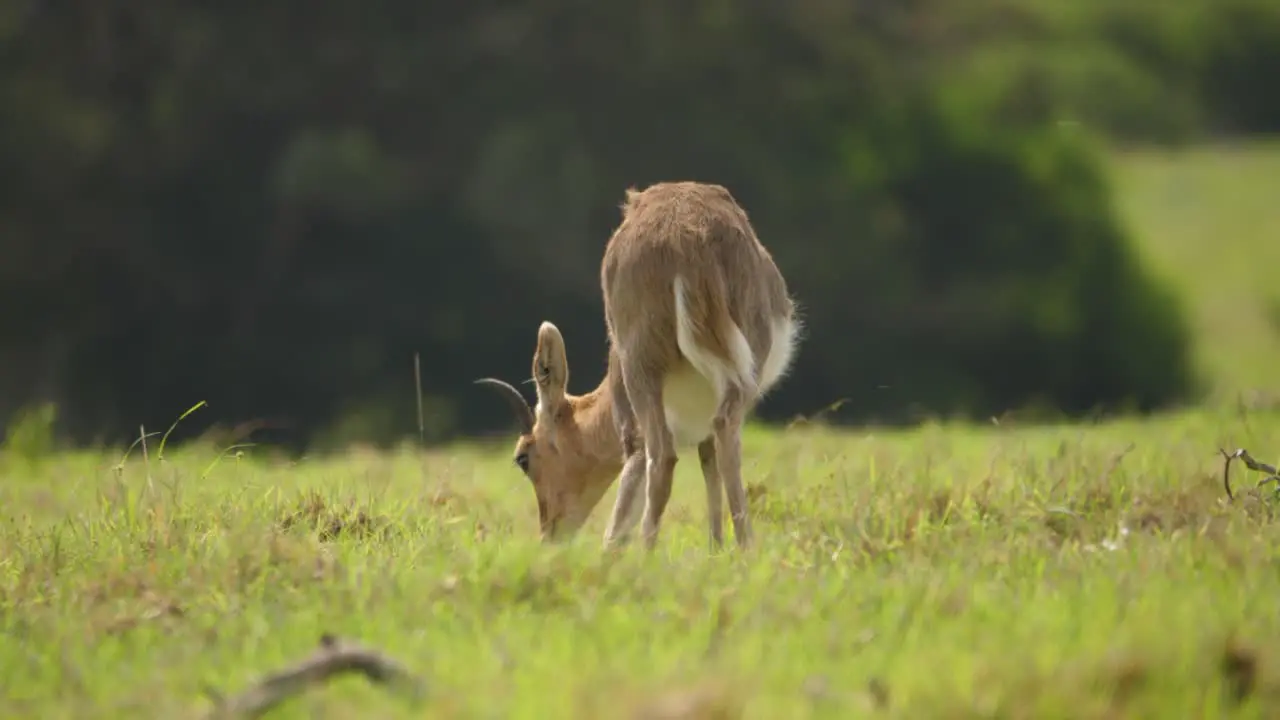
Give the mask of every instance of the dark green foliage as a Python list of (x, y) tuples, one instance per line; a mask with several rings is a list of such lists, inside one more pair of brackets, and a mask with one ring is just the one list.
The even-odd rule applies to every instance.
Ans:
[(1280, 133), (1280, 93), (1276, 92), (1276, 78), (1280, 76), (1280, 3), (1273, 0), (1238, 0), (1216, 9), (1206, 20), (1203, 29), (1204, 46), (1198, 76), (1201, 85), (1200, 89), (1209, 105), (1221, 109), (1216, 129), (1228, 131)]
[(986, 41), (951, 62), (946, 72), (958, 92), (991, 98), (1006, 119), (1043, 122), (1062, 120), (1079, 122), (1114, 137), (1132, 141), (1186, 142), (1210, 133), (1280, 133), (1280, 101), (1270, 89), (1280, 68), (1280, 2), (1273, 0), (1124, 0), (980, 0), (951, 6), (948, 25), (987, 29)]
[[(762, 410), (776, 419), (851, 397), (840, 417), (900, 419), (917, 412), (993, 412), (1039, 400), (1071, 412), (1132, 401), (1145, 408), (1180, 398), (1189, 386), (1184, 333), (1176, 303), (1142, 273), (1117, 225), (1088, 135), (1098, 130), (1166, 137), (1194, 132), (1206, 118), (1247, 129), (1266, 127), (1270, 101), (1242, 99), (1274, 25), (1267, 3), (1239, 0), (1203, 39), (1185, 37), (1187, 13), (1149, 6), (1153, 30), (1108, 5), (1034, 0), (797, 3), (764, 6), (670, 0), (628, 4), (443, 2), (297, 3), (233, 6), (0, 3), (0, 238), (0, 418), (37, 399), (56, 402), (62, 431), (80, 439), (132, 437), (139, 423), (161, 428), (199, 399), (210, 405), (178, 430), (264, 419), (261, 442), (413, 435), (412, 354), (421, 352), (429, 436), (505, 427), (505, 408), (469, 383), (477, 376), (526, 377), (538, 321), (552, 318), (568, 336), (575, 392), (598, 381), (605, 362), (597, 266), (625, 188), (670, 178), (725, 183), (745, 205), (802, 302), (809, 329), (796, 372)], [(1185, 86), (1224, 94), (1214, 109), (1178, 89)], [(1256, 39), (1247, 49), (1227, 49), (1236, 36)]]
[[(799, 273), (803, 297), (822, 311), (810, 319), (811, 333), (825, 340), (805, 348), (800, 377), (824, 376), (858, 407), (890, 420), (913, 411), (995, 413), (1039, 399), (1071, 414), (1120, 403), (1150, 408), (1179, 395), (1193, 383), (1187, 359), (1188, 337), (1178, 302), (1141, 271), (1114, 219), (1102, 171), (1092, 149), (1069, 129), (995, 127), (956, 109), (943, 109), (926, 101), (888, 119), (848, 152), (849, 185), (876, 221), (842, 251), (809, 254), (812, 271)], [(876, 153), (876, 149), (910, 148), (902, 154)], [(803, 401), (817, 407), (824, 399), (812, 394)], [(821, 384), (792, 389), (797, 396)], [(819, 264), (839, 270), (821, 274)]]

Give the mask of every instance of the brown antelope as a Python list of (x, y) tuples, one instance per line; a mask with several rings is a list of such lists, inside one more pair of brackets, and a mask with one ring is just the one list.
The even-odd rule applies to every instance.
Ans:
[(626, 542), (637, 519), (635, 498), (643, 478), (647, 491), (642, 530), (647, 547), (653, 548), (670, 494), (678, 449), (696, 445), (706, 488), (709, 536), (714, 547), (723, 546), (722, 495), (727, 494), (737, 544), (750, 544), (751, 529), (742, 477), (740, 433), (745, 416), (788, 370), (799, 338), (800, 324), (783, 278), (766, 248), (758, 240), (746, 214), (724, 186), (693, 182), (658, 183), (641, 191), (627, 190), (622, 220), (605, 249), (600, 276), (610, 348), (606, 376), (596, 389), (580, 397), (567, 394), (569, 373), (564, 338), (551, 322), (541, 323), (531, 369), (538, 402), (532, 410), (516, 388), (498, 379), (480, 379), (506, 396), (521, 426), (514, 460), (535, 486), (543, 541), (565, 538), (577, 532), (616, 476), (621, 480), (604, 543), (607, 548)]

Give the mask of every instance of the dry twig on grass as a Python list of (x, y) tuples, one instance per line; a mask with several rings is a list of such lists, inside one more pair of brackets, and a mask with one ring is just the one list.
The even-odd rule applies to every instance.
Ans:
[(322, 684), (340, 675), (353, 673), (362, 675), (371, 682), (392, 689), (404, 691), (416, 699), (421, 688), (417, 680), (397, 663), (372, 650), (341, 642), (329, 635), (320, 638), (320, 649), (310, 657), (290, 667), (266, 676), (243, 693), (229, 698), (215, 698), (215, 706), (208, 718), (259, 718), (285, 700), (303, 692), (313, 685)]
[(1269, 482), (1277, 482), (1280, 487), (1280, 471), (1274, 466), (1259, 462), (1250, 456), (1246, 449), (1240, 448), (1229, 454), (1224, 448), (1219, 450), (1224, 460), (1223, 475), (1223, 483), (1225, 491), (1229, 500), (1235, 500), (1234, 495), (1230, 484), (1229, 477), (1232, 461), (1239, 458), (1248, 469), (1259, 472), (1267, 473), (1267, 477), (1257, 483), (1259, 487)]

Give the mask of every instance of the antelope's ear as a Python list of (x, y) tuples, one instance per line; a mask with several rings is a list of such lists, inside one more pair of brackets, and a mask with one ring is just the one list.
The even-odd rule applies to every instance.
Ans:
[(554, 414), (563, 403), (567, 389), (569, 370), (563, 336), (555, 325), (549, 322), (543, 322), (539, 328), (537, 346), (533, 359), (532, 370), (532, 377), (537, 390), (540, 412)]

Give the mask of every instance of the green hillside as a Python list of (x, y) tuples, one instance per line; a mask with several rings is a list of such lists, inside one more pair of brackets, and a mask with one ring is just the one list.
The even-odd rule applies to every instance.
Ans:
[(1255, 393), (1280, 394), (1280, 142), (1195, 148), (1182, 151), (1128, 151), (1118, 153), (1114, 166), (1119, 208), (1151, 264), (1175, 283), (1186, 301), (1196, 331), (1198, 361), (1216, 395), (1228, 398)]

